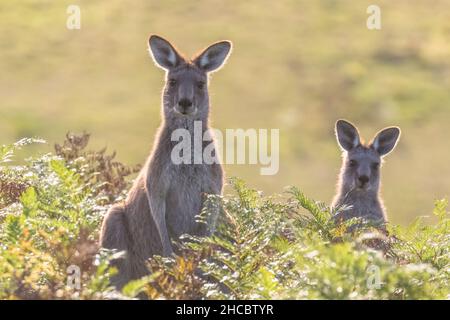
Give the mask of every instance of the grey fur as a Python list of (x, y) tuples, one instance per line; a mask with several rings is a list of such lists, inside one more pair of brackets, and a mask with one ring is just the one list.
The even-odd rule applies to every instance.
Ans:
[(387, 217), (380, 192), (380, 169), (382, 161), (382, 157), (394, 149), (400, 136), (400, 129), (397, 127), (392, 127), (381, 130), (370, 143), (366, 144), (362, 142), (357, 128), (349, 122), (344, 120), (337, 120), (335, 130), (338, 143), (343, 151), (343, 162), (340, 173), (337, 188), (337, 193), (332, 203), (332, 207), (336, 208), (343, 207), (347, 207), (347, 210), (342, 210), (336, 214), (335, 218), (339, 220), (346, 220), (354, 217), (358, 217), (373, 223), (378, 224), (383, 230), (387, 221)]
[[(124, 203), (113, 206), (106, 215), (101, 229), (100, 242), (102, 248), (122, 250), (126, 252), (125, 258), (114, 261), (119, 271), (118, 275), (113, 279), (113, 283), (120, 288), (130, 280), (139, 278), (147, 273), (145, 261), (153, 255), (169, 256), (173, 254), (172, 240), (177, 240), (182, 234), (205, 235), (212, 231), (218, 211), (213, 212), (208, 225), (198, 223), (195, 218), (200, 212), (206, 194), (221, 195), (223, 185), (223, 170), (221, 164), (174, 164), (171, 159), (172, 148), (179, 142), (170, 140), (173, 130), (181, 128), (188, 129), (193, 138), (194, 121), (202, 121), (202, 133), (209, 129), (208, 119), (209, 113), (208, 73), (216, 70), (222, 66), (231, 51), (231, 43), (227, 41), (219, 42), (210, 46), (192, 60), (185, 59), (167, 40), (157, 36), (151, 36), (149, 40), (149, 48), (155, 63), (166, 71), (166, 81), (162, 98), (162, 114), (163, 122), (157, 133), (153, 149), (144, 166), (134, 183)], [(193, 158), (196, 149), (192, 148), (191, 157)], [(204, 142), (203, 148), (211, 142)]]

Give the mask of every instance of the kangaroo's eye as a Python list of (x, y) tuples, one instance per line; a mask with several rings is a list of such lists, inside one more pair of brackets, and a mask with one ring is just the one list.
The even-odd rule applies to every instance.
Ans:
[(178, 82), (174, 79), (169, 79), (169, 85), (170, 87), (174, 87), (177, 83)]
[(378, 169), (380, 164), (378, 163), (373, 163), (372, 165), (372, 169), (375, 170), (377, 170)]
[(203, 89), (205, 85), (205, 82), (201, 81), (197, 82), (197, 85), (198, 89)]
[(358, 163), (357, 162), (356, 160), (350, 160), (349, 162), (349, 166), (352, 167), (356, 167)]

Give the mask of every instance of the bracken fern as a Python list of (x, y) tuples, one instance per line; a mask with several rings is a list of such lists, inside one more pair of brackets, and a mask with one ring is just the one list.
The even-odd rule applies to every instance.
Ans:
[[(448, 298), (450, 283), (450, 224), (447, 200), (436, 201), (433, 214), (437, 217), (437, 224), (427, 224), (421, 218), (408, 227), (389, 226), (388, 235), (379, 235), (372, 227), (361, 225), (356, 231), (348, 232), (349, 227), (361, 221), (336, 222), (333, 217), (336, 210), (309, 198), (297, 188), (291, 186), (285, 194), (267, 197), (236, 178), (229, 180), (234, 192), (224, 197), (208, 196), (207, 204), (197, 218), (199, 223), (207, 223), (211, 208), (219, 206), (221, 212), (214, 233), (207, 237), (184, 236), (175, 244), (177, 255), (169, 258), (155, 257), (147, 261), (150, 275), (127, 284), (121, 292), (116, 292), (109, 284), (109, 277), (117, 271), (108, 265), (110, 260), (118, 257), (121, 253), (98, 249), (97, 243), (99, 227), (109, 204), (124, 196), (131, 182), (127, 177), (138, 170), (113, 161), (114, 155), (106, 155), (105, 151), (86, 151), (89, 135), (69, 135), (63, 145), (57, 145), (55, 154), (47, 154), (27, 159), (23, 165), (14, 165), (14, 150), (42, 140), (25, 139), (15, 144), (0, 147), (0, 299), (125, 299), (139, 296), (154, 299), (425, 299)], [(72, 274), (70, 270), (74, 266), (80, 270), (80, 287), (71, 285)], [(373, 245), (373, 240), (381, 241), (383, 246)]]

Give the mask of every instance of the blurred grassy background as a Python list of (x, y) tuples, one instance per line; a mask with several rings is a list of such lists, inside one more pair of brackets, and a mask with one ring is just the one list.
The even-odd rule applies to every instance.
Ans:
[[(131, 164), (142, 163), (149, 152), (155, 131), (160, 122), (160, 96), (164, 73), (155, 67), (148, 56), (147, 39), (151, 32), (171, 39), (184, 53), (191, 54), (217, 40), (230, 39), (234, 44), (234, 51), (226, 67), (215, 75), (211, 85), (213, 127), (220, 128), (280, 128), (280, 172), (274, 176), (259, 176), (259, 166), (227, 166), (227, 176), (241, 176), (252, 186), (270, 193), (281, 192), (286, 185), (296, 185), (313, 198), (327, 202), (332, 198), (341, 159), (333, 133), (334, 121), (339, 118), (347, 118), (359, 126), (364, 137), (370, 139), (375, 132), (388, 125), (399, 125), (404, 132), (397, 149), (388, 157), (383, 172), (383, 192), (390, 219), (395, 223), (407, 223), (417, 216), (430, 214), (435, 199), (449, 195), (450, 185), (450, 105), (450, 3), (446, 1), (376, 1), (382, 12), (382, 31), (370, 31), (366, 28), (367, 8), (374, 1), (267, 1), (173, 1), (103, 1), (3, 0), (0, 4), (0, 143), (10, 143), (24, 136), (39, 136), (50, 142), (48, 147), (37, 147), (40, 152), (48, 151), (53, 143), (62, 140), (67, 130), (92, 132), (92, 145), (117, 150), (119, 159)], [(81, 30), (66, 29), (67, 7), (70, 3), (81, 6)]]

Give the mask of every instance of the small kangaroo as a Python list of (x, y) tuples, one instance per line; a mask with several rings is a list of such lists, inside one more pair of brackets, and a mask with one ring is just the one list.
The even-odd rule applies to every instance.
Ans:
[(382, 158), (394, 149), (400, 136), (401, 132), (398, 127), (390, 127), (379, 131), (371, 142), (367, 144), (361, 141), (358, 129), (352, 124), (344, 120), (337, 120), (335, 129), (337, 141), (343, 151), (343, 162), (340, 173), (337, 188), (337, 193), (332, 203), (332, 207), (348, 206), (348, 209), (338, 212), (335, 217), (338, 220), (346, 220), (355, 217), (360, 217), (377, 225), (379, 225), (381, 230), (385, 231), (385, 226), (387, 222), (387, 217), (380, 193), (380, 166), (382, 162)]
[[(172, 161), (171, 154), (174, 147), (178, 142), (171, 139), (172, 132), (177, 129), (185, 129), (190, 132), (193, 142), (194, 132), (194, 122), (201, 122), (202, 135), (209, 130), (208, 118), (209, 114), (208, 74), (219, 69), (227, 60), (232, 48), (231, 42), (223, 41), (213, 44), (191, 59), (184, 58), (169, 41), (153, 34), (149, 39), (149, 50), (156, 65), (166, 71), (165, 84), (162, 96), (162, 124), (158, 130), (153, 149), (124, 202), (113, 206), (106, 215), (101, 228), (100, 243), (101, 247), (126, 252), (125, 258), (113, 261), (120, 272), (111, 280), (116, 287), (121, 288), (129, 281), (143, 276), (148, 273), (144, 262), (153, 255), (169, 256), (173, 254), (171, 240), (177, 240), (182, 234), (205, 235), (212, 232), (218, 210), (209, 217), (207, 225), (196, 222), (196, 217), (201, 211), (206, 194), (221, 195), (223, 184), (223, 170), (220, 163), (206, 164), (176, 164)], [(193, 147), (189, 158), (194, 159), (194, 154), (204, 152)], [(205, 142), (200, 150), (207, 147)], [(212, 145), (210, 140), (207, 145)]]

